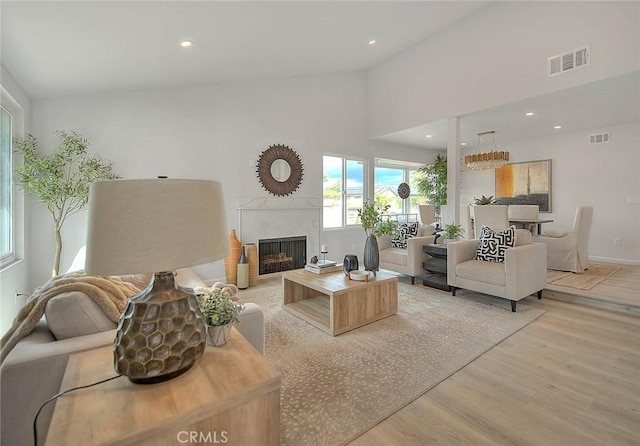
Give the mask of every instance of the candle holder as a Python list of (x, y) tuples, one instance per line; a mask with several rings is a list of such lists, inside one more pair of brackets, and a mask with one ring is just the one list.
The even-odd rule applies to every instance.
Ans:
[(323, 244), (321, 247), (321, 251), (320, 251), (323, 257), (322, 259), (322, 263), (326, 263), (326, 255), (328, 252), (328, 248), (326, 244)]

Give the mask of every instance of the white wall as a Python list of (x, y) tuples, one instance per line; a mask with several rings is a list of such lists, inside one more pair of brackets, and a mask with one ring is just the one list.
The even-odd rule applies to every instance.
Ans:
[[(594, 216), (589, 246), (589, 255), (596, 260), (613, 260), (629, 263), (640, 264), (640, 204), (627, 204), (627, 197), (640, 197), (640, 123), (635, 122), (610, 127), (533, 139), (505, 142), (501, 145), (509, 149), (513, 162), (552, 159), (552, 212), (544, 215), (554, 219), (554, 223), (543, 225), (543, 229), (554, 227), (571, 228), (576, 208), (581, 205), (590, 205), (594, 207)], [(473, 197), (495, 195), (494, 170), (470, 171), (465, 169), (462, 174), (463, 184), (461, 203), (466, 204), (473, 203)], [(611, 142), (606, 144), (589, 145), (589, 135), (611, 131)], [(613, 238), (621, 238), (621, 246), (613, 246)]]
[[(500, 1), (492, 4), (466, 19), (370, 70), (368, 74), (368, 124), (370, 137), (380, 136), (419, 125), (492, 107), (626, 73), (640, 69), (640, 2), (512, 2)], [(591, 48), (591, 65), (562, 76), (548, 77), (546, 71), (547, 57), (570, 51), (588, 43)]]
[[(153, 177), (160, 175), (220, 180), (224, 185), (229, 230), (237, 227), (236, 197), (261, 197), (270, 195), (259, 185), (254, 167), (250, 165), (270, 145), (279, 143), (288, 145), (300, 155), (304, 166), (304, 178), (295, 196), (322, 198), (322, 154), (327, 151), (371, 157), (371, 147), (366, 135), (366, 85), (364, 72), (324, 76), (252, 81), (170, 90), (137, 91), (95, 96), (37, 101), (33, 104), (33, 133), (40, 139), (42, 148), (50, 149), (56, 141), (53, 132), (58, 129), (75, 130), (86, 136), (91, 143), (91, 150), (114, 162), (116, 172), (124, 178)], [(33, 250), (31, 264), (34, 283), (42, 283), (49, 275), (53, 253), (50, 220), (42, 205), (36, 204), (33, 209), (34, 217), (30, 230)], [(72, 218), (64, 229), (63, 238), (66, 244), (61, 265), (63, 271), (70, 263), (75, 252), (85, 241), (86, 211)], [(221, 260), (214, 264), (195, 269), (204, 279), (224, 277)]]
[[(24, 211), (24, 192), (16, 188), (15, 203), (15, 211), (17, 216), (16, 239), (16, 253), (19, 260), (0, 271), (0, 333), (4, 333), (9, 328), (16, 313), (23, 303), (25, 298), (14, 298), (16, 292), (30, 294), (28, 262), (29, 258), (26, 252), (28, 245), (28, 238), (24, 233), (24, 223), (28, 216)], [(30, 99), (12, 76), (5, 68), (1, 66), (0, 77), (1, 92), (0, 97), (1, 104), (12, 114), (14, 122), (14, 137), (23, 137), (30, 127), (31, 105)]]

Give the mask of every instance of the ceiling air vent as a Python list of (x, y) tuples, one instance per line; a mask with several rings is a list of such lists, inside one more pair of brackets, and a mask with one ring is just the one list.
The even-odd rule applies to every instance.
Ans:
[(559, 55), (548, 58), (548, 64), (549, 76), (552, 76), (563, 73), (567, 71), (589, 65), (590, 61), (590, 56), (589, 45), (583, 47), (564, 54)]
[(589, 139), (590, 143), (590, 144), (594, 144), (609, 143), (611, 132), (607, 132), (605, 133), (590, 135)]

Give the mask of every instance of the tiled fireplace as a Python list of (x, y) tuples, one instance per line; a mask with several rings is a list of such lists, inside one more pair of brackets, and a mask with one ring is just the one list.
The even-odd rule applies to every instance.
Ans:
[(263, 197), (259, 198), (240, 198), (237, 203), (238, 215), (238, 236), (243, 244), (254, 243), (258, 244), (259, 274), (264, 274), (291, 269), (302, 268), (311, 256), (318, 255), (320, 246), (319, 240), (320, 234), (321, 200), (312, 198), (276, 197)]

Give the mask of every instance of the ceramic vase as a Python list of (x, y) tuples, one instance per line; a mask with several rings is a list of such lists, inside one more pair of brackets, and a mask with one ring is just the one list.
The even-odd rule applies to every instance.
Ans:
[(237, 264), (241, 254), (242, 248), (241, 243), (236, 235), (235, 230), (231, 230), (229, 238), (230, 248), (230, 255), (224, 259), (226, 282), (232, 284), (237, 285)]
[(232, 325), (231, 323), (219, 326), (214, 326), (206, 325), (206, 335), (207, 345), (216, 346), (221, 346), (227, 343), (230, 337), (231, 327), (232, 329)]
[(237, 285), (238, 289), (244, 289), (248, 288), (249, 284), (249, 263), (246, 254), (244, 245), (242, 248), (241, 255), (237, 264)]
[(258, 272), (258, 260), (257, 245), (254, 243), (250, 243), (245, 245), (246, 251), (246, 255), (248, 259), (249, 263), (249, 287), (256, 286), (257, 282)]
[(372, 271), (375, 277), (377, 271), (379, 268), (379, 253), (377, 239), (375, 235), (368, 235), (365, 244), (363, 262), (364, 260), (364, 267), (366, 271)]

